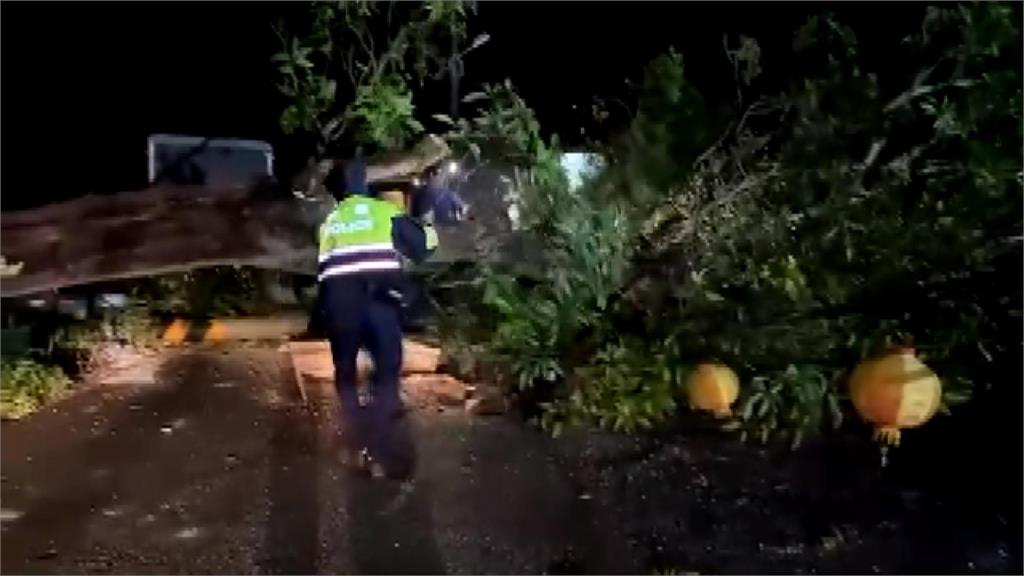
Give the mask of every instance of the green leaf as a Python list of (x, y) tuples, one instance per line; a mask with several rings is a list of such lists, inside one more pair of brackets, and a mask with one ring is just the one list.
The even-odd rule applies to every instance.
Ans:
[(475, 37), (467, 51), (473, 50), (478, 48), (488, 42), (490, 37), (487, 33), (482, 33)]
[(455, 124), (449, 116), (445, 114), (432, 114), (432, 118), (438, 121), (450, 126), (454, 126)]
[(793, 434), (791, 445), (791, 449), (794, 450), (800, 447), (804, 436), (804, 432), (802, 428), (797, 428)]
[(743, 404), (741, 414), (741, 418), (745, 421), (749, 421), (752, 417), (756, 402), (755, 398), (751, 397)]
[(333, 102), (335, 98), (337, 85), (336, 81), (332, 80), (326, 80), (321, 86), (321, 98), (326, 101)]

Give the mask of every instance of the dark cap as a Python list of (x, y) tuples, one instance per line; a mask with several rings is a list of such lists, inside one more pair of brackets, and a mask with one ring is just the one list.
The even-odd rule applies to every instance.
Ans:
[(361, 159), (352, 159), (340, 165), (335, 165), (324, 180), (325, 187), (337, 200), (351, 194), (369, 195), (366, 179), (366, 169), (365, 162)]

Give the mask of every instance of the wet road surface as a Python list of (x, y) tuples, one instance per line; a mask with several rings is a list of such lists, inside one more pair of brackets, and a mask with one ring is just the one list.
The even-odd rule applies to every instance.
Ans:
[(733, 437), (690, 431), (659, 439), (580, 433), (556, 440), (505, 417), (478, 418), (424, 404), (404, 417), (401, 437), (418, 461), (413, 481), (403, 484), (351, 477), (340, 466), (336, 398), (330, 385), (308, 387), (309, 403), (302, 403), (289, 358), (275, 349), (254, 347), (219, 350), (196, 348), (164, 353), (136, 376), (86, 388), (24, 420), (1, 424), (2, 492), (0, 496), (0, 573), (737, 573), (890, 572), (1021, 573), (1020, 507), (998, 501), (996, 512), (978, 505), (978, 491), (927, 492), (917, 478), (901, 480), (879, 470), (871, 445), (856, 437), (848, 449), (839, 441), (793, 453), (740, 444)]
[[(160, 364), (152, 384), (90, 387), (25, 420), (2, 424), (2, 572), (139, 573), (220, 572), (302, 573), (323, 572), (404, 573), (534, 572), (547, 570), (569, 550), (587, 548), (594, 540), (591, 520), (581, 509), (565, 459), (554, 451), (550, 439), (505, 419), (472, 419), (460, 411), (409, 413), (402, 428), (419, 461), (413, 481), (403, 484), (352, 477), (339, 466), (335, 396), (328, 386), (312, 391), (309, 405), (301, 403), (287, 357), (272, 349), (196, 350), (171, 355)], [(604, 544), (593, 544), (595, 552), (582, 554), (615, 566)]]

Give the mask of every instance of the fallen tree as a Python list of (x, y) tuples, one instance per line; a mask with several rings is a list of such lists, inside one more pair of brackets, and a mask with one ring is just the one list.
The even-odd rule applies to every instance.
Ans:
[[(316, 152), (287, 190), (211, 189), (163, 186), (112, 195), (85, 198), (20, 213), (5, 214), (0, 229), (2, 235), (0, 296), (18, 296), (76, 285), (158, 275), (220, 265), (248, 266), (305, 274), (315, 274), (315, 228), (332, 205), (323, 190), (324, 177), (342, 156), (369, 154), (367, 180), (380, 183), (407, 180), (452, 154), (443, 140), (429, 134), (411, 149), (407, 146), (426, 133), (412, 95), (425, 82), (447, 76), (451, 82), (449, 115), (432, 114), (433, 121), (446, 124), (457, 155), (478, 163), (454, 185), (469, 203), (476, 221), (451, 232), (440, 231), (441, 247), (434, 261), (488, 258), (498, 253), (520, 262), (525, 248), (514, 245), (515, 218), (508, 212), (515, 187), (496, 164), (479, 171), (480, 149), (502, 124), (519, 122), (520, 118), (501, 116), (500, 121), (481, 124), (458, 117), (463, 58), (488, 40), (486, 33), (470, 38), (466, 23), (474, 7), (468, 2), (394, 3), (351, 2), (313, 4), (306, 18), (275, 28), (282, 47), (271, 59), (277, 66), (277, 86), (286, 103), (279, 122), (284, 134), (299, 134), (316, 142)], [(473, 91), (465, 97), (475, 107), (486, 105), (490, 98)]]
[[(161, 186), (103, 196), (94, 195), (30, 210), (5, 214), (0, 225), (0, 249), (6, 265), (15, 274), (5, 274), (0, 286), (0, 296), (12, 297), (83, 284), (171, 273), (218, 265), (254, 266), (305, 274), (315, 274), (315, 228), (332, 206), (331, 200), (322, 196), (301, 199), (284, 190), (251, 188), (211, 189), (199, 187)], [(408, 179), (446, 158), (450, 152), (442, 140), (430, 135), (410, 151), (373, 157), (368, 163), (367, 177), (372, 183)]]

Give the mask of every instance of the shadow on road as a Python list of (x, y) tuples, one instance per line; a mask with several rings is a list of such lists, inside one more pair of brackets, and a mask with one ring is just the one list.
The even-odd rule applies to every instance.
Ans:
[[(350, 515), (347, 534), (355, 572), (366, 574), (439, 574), (447, 572), (435, 539), (435, 529), (431, 515), (431, 492), (429, 482), (415, 477), (404, 483), (355, 477), (347, 485), (347, 505)], [(417, 454), (416, 446), (411, 434), (410, 418), (402, 417), (397, 420), (396, 440), (404, 454), (414, 465)]]
[[(318, 437), (315, 415), (306, 406), (299, 404), (298, 393), (288, 397), (289, 405), (276, 414), (270, 439), (269, 508), (261, 567), (263, 572), (275, 574), (311, 574), (317, 572), (319, 552), (319, 460)], [(282, 381), (294, 380), (293, 372), (283, 369)], [(289, 387), (289, 391), (297, 389)]]

